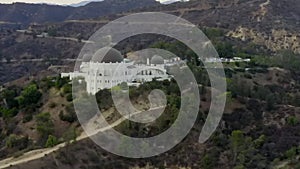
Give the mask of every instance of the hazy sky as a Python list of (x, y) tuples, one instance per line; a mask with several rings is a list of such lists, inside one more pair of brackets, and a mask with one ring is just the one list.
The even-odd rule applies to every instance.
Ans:
[[(69, 4), (78, 3), (82, 1), (86, 1), (84, 0), (0, 0), (0, 3), (8, 3), (19, 2), (34, 3), (42, 3), (57, 4), (61, 4), (59, 5), (65, 4)], [(158, 0), (156, 1), (160, 1), (163, 2), (168, 0)]]

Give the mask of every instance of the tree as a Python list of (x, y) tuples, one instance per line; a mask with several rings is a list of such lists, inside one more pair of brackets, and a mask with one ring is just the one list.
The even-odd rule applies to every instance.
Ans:
[(224, 36), (224, 32), (220, 29), (216, 28), (205, 28), (204, 30), (203, 28), (203, 33), (210, 39), (215, 39), (216, 37), (220, 37)]
[(266, 136), (265, 135), (261, 135), (259, 138), (254, 141), (254, 144), (256, 148), (258, 148), (262, 146), (265, 142), (266, 140)]
[(65, 85), (67, 85), (68, 84), (70, 80), (67, 78), (62, 78), (58, 76), (55, 82), (55, 86), (58, 90), (59, 89)]
[(72, 88), (71, 84), (65, 84), (63, 87), (63, 93), (66, 94), (72, 93)]
[(35, 104), (39, 101), (42, 95), (42, 93), (40, 92), (35, 84), (32, 84), (28, 86), (21, 92), (21, 94), (18, 98), (19, 105), (21, 106), (25, 106)]
[(18, 114), (18, 110), (15, 108), (10, 109), (4, 108), (0, 106), (0, 117), (1, 115), (4, 119), (8, 119), (17, 115)]
[(54, 130), (54, 125), (51, 119), (51, 117), (49, 113), (40, 113), (42, 114), (38, 114), (36, 117), (37, 126), (37, 130), (40, 134), (42, 138), (46, 138), (50, 135), (53, 134)]
[[(70, 110), (71, 111), (67, 111), (65, 114), (64, 111), (61, 111), (59, 114), (59, 116), (62, 121), (66, 121), (70, 123), (72, 123), (76, 121), (77, 121), (77, 116), (75, 112), (76, 111)], [(71, 106), (67, 106), (66, 109), (68, 110), (72, 108), (67, 108)]]
[(47, 32), (49, 36), (53, 36), (53, 37), (57, 35), (57, 33), (56, 29), (52, 28), (50, 28), (50, 30), (49, 28)]
[(6, 89), (2, 91), (0, 97), (4, 99), (8, 108), (18, 107), (18, 103), (16, 99), (15, 98), (17, 95), (15, 90), (12, 90)]
[(300, 94), (298, 93), (294, 95), (292, 100), (292, 104), (295, 106), (300, 107)]
[(220, 57), (225, 58), (232, 58), (233, 56), (233, 45), (229, 44), (231, 43), (224, 42), (222, 43), (220, 43), (216, 44), (216, 49)]
[(46, 143), (45, 146), (46, 147), (48, 148), (53, 147), (58, 144), (58, 141), (56, 137), (52, 135), (49, 135)]
[(244, 138), (243, 132), (239, 130), (234, 130), (236, 131), (233, 131), (230, 138), (231, 142), (232, 149), (233, 153), (233, 164), (237, 163), (236, 162), (236, 161), (238, 154), (240, 146), (243, 144)]
[(296, 147), (292, 147), (292, 148), (285, 152), (285, 156), (290, 160), (292, 160), (296, 157), (297, 153), (297, 148)]
[(233, 168), (234, 169), (244, 169), (246, 168), (242, 165), (238, 165)]
[(65, 141), (65, 142), (70, 143), (73, 141), (76, 141), (78, 135), (76, 129), (77, 128), (71, 127), (64, 133), (63, 137)]
[(289, 118), (288, 116), (287, 123), (287, 124), (293, 126), (297, 125), (299, 121), (298, 120), (296, 117), (292, 116), (290, 116)]
[(28, 136), (24, 137), (25, 136), (18, 136), (14, 134), (13, 134), (9, 135), (9, 136), (6, 141), (6, 146), (9, 148), (15, 148), (19, 150), (25, 149), (28, 145), (29, 141)]
[(69, 102), (72, 102), (73, 100), (73, 95), (71, 93), (66, 96), (66, 100)]
[(269, 95), (268, 94), (266, 98), (267, 106), (267, 110), (272, 110), (274, 108), (275, 102), (275, 95), (271, 93)]
[(13, 148), (14, 147), (17, 140), (17, 136), (15, 134), (11, 134), (7, 139), (6, 142), (6, 146), (9, 148)]

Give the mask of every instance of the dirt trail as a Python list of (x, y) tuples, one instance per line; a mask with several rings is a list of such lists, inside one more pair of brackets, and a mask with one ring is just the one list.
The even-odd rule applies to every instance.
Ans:
[(260, 7), (259, 14), (257, 15), (259, 15), (257, 19), (257, 21), (261, 21), (265, 16), (267, 14), (268, 10), (266, 7), (266, 6), (270, 4), (270, 2), (272, 1), (268, 0), (267, 1), (259, 5)]
[[(28, 152), (21, 156), (17, 158), (13, 158), (13, 157), (5, 159), (1, 161), (0, 162), (0, 169), (6, 168), (14, 165), (18, 165), (24, 163), (34, 160), (36, 160), (56, 151), (66, 146), (68, 144), (66, 143), (61, 143), (61, 144), (54, 146), (56, 147), (41, 149), (35, 150)], [(97, 133), (106, 131), (117, 126), (130, 117), (128, 116), (124, 117), (123, 117), (111, 124), (111, 125), (103, 127), (90, 134), (90, 136), (96, 135)], [(164, 107), (163, 106), (159, 107), (153, 108), (147, 111), (141, 111), (133, 113), (130, 115), (137, 115), (142, 113), (151, 111), (156, 110), (163, 109)], [(79, 141), (85, 139), (89, 137), (86, 133), (82, 133), (77, 139), (76, 137), (76, 141)]]

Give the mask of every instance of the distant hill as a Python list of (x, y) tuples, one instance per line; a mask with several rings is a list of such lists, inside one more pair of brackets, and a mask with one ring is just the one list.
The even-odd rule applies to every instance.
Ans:
[(80, 7), (64, 6), (41, 4), (14, 3), (12, 4), (0, 4), (0, 21), (3, 21), (16, 23), (27, 24), (35, 22), (37, 23), (54, 22), (59, 22), (70, 19), (87, 19), (99, 17), (116, 13), (120, 13), (139, 8), (153, 6), (161, 4), (154, 0), (106, 0), (99, 2), (92, 2)]
[(32, 22), (36, 22), (40, 23), (45, 22), (58, 22), (62, 21), (67, 18), (70, 14), (74, 12), (75, 8), (62, 6), (43, 4), (34, 4), (18, 3), (14, 3), (12, 4), (0, 4), (0, 20), (10, 22), (27, 24)]
[(79, 19), (94, 18), (111, 14), (115, 14), (125, 12), (131, 10), (145, 7), (154, 6), (160, 5), (160, 3), (155, 0), (104, 0), (106, 1), (98, 2), (91, 2), (84, 6), (76, 8), (75, 9), (69, 16), (67, 19)]
[(65, 5), (67, 6), (78, 7), (88, 5), (86, 4), (93, 2), (102, 1), (104, 0), (85, 0), (87, 1), (82, 1), (78, 3), (74, 3), (69, 5)]
[(190, 0), (164, 0), (166, 1), (161, 1), (162, 4), (170, 4), (180, 1), (181, 2), (185, 2)]

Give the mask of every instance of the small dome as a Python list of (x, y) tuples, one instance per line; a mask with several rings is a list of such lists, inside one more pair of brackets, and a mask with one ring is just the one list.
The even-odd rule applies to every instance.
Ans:
[(91, 56), (93, 55), (85, 54), (84, 54), (82, 58), (82, 62), (89, 62), (91, 60)]
[(151, 60), (151, 64), (164, 64), (164, 60), (161, 56), (155, 55), (154, 55)]
[[(119, 51), (113, 48), (108, 47), (104, 47), (104, 48), (99, 49), (94, 55), (91, 60), (91, 61), (95, 62), (108, 63), (113, 63), (122, 62), (124, 58), (123, 57)], [(105, 57), (104, 55), (105, 53)]]

